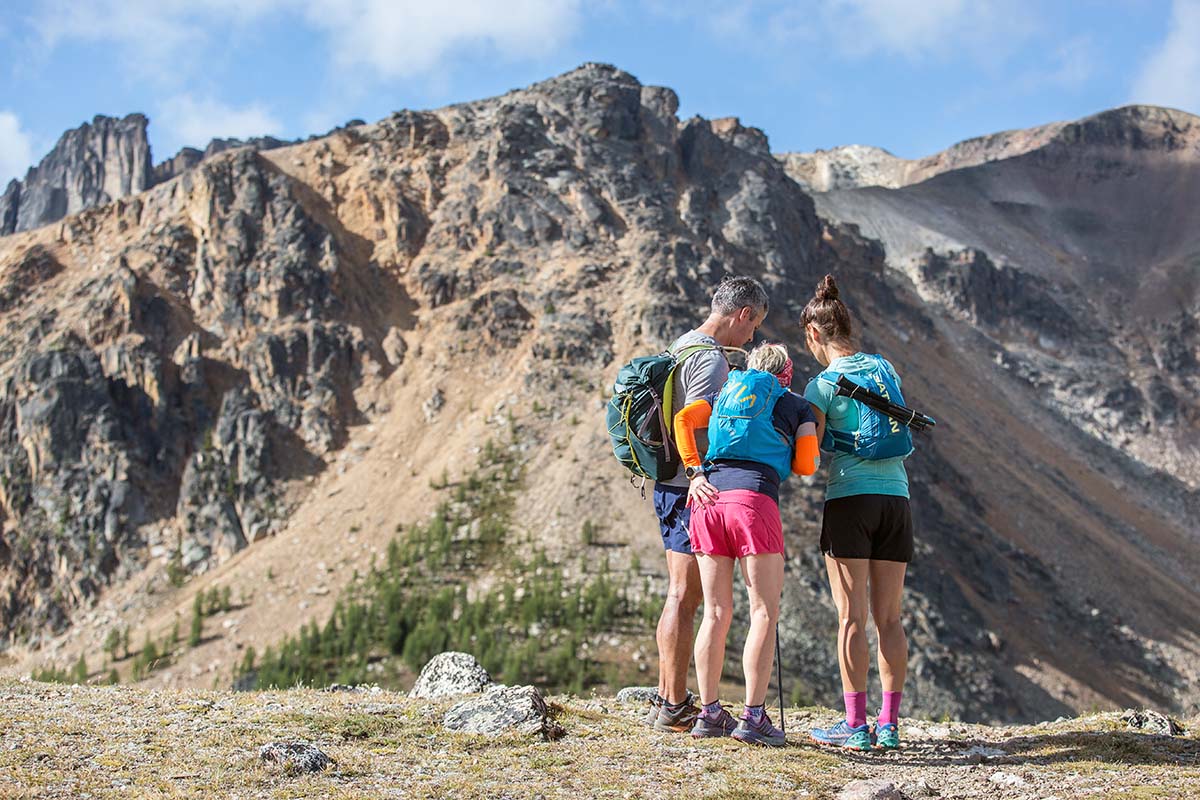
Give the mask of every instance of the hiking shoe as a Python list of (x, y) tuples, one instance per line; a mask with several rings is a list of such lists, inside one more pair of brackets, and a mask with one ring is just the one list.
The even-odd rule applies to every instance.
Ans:
[(643, 719), (643, 724), (653, 727), (658, 717), (662, 706), (664, 702), (663, 698), (656, 693), (654, 697), (649, 702), (649, 707)]
[(820, 744), (842, 747), (864, 751), (869, 751), (872, 745), (870, 728), (866, 723), (852, 729), (844, 719), (828, 729), (815, 728), (810, 731), (811, 739)]
[(706, 738), (730, 736), (733, 731), (738, 727), (738, 723), (726, 709), (721, 708), (720, 713), (711, 718), (702, 710), (697, 717), (691, 732), (692, 738)]
[(751, 721), (745, 713), (740, 717), (740, 721), (736, 729), (729, 735), (733, 738), (746, 743), (777, 747), (786, 746), (786, 738), (784, 732), (774, 726), (765, 712), (757, 723)]
[(653, 724), (654, 729), (666, 732), (687, 732), (691, 731), (701, 710), (692, 701), (690, 693), (684, 703), (679, 706), (674, 707), (664, 702), (659, 709), (659, 713)]
[(871, 735), (872, 744), (884, 749), (898, 749), (899, 743), (898, 726), (894, 723), (879, 723), (873, 729)]

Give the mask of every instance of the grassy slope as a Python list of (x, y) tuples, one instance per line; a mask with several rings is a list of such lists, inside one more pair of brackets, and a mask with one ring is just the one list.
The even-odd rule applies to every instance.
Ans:
[[(605, 699), (554, 698), (551, 705), (568, 735), (557, 743), (531, 743), (508, 736), (489, 738), (443, 732), (438, 723), (449, 702), (415, 701), (389, 692), (353, 694), (304, 691), (232, 693), (67, 686), (26, 682), (0, 682), (0, 797), (390, 797), (672, 797), (676, 796), (762, 798), (788, 796), (831, 797), (850, 780), (882, 777), (900, 784), (922, 780), (942, 797), (1200, 797), (1200, 719), (1191, 720), (1188, 736), (1166, 739), (1126, 731), (1114, 713), (1028, 727), (994, 727), (907, 721), (907, 746), (896, 754), (854, 754), (818, 749), (794, 733), (786, 750), (752, 749), (728, 740), (694, 743), (689, 737), (658, 734), (638, 724), (641, 709)], [(258, 746), (279, 739), (300, 739), (319, 745), (337, 764), (323, 774), (292, 777), (257, 761)], [(835, 714), (822, 708), (789, 709), (788, 728), (797, 732), (832, 721)], [(982, 764), (972, 764), (967, 751), (978, 744), (1005, 751)], [(1017, 777), (1024, 786), (1003, 789), (993, 778), (998, 772)]]

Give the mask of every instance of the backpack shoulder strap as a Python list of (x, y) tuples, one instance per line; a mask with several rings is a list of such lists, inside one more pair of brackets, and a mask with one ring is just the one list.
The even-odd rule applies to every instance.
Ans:
[(687, 359), (701, 352), (710, 351), (718, 351), (728, 360), (726, 353), (727, 348), (705, 344), (696, 344), (681, 348), (677, 353), (671, 352), (677, 359), (668, 374), (663, 397), (664, 414), (669, 416), (673, 407), (673, 392), (675, 371), (681, 367)]

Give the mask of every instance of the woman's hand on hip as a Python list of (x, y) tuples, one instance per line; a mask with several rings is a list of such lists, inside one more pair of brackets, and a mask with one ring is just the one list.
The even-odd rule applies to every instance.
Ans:
[(714, 485), (710, 483), (705, 475), (701, 474), (691, 479), (689, 487), (687, 504), (690, 508), (695, 505), (705, 506), (714, 504), (720, 492)]

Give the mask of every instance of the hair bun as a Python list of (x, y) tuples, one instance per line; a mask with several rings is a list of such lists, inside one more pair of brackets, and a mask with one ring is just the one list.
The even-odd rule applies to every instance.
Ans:
[(839, 291), (835, 281), (832, 275), (827, 274), (818, 285), (815, 293), (815, 297), (820, 300), (835, 300), (839, 299)]

